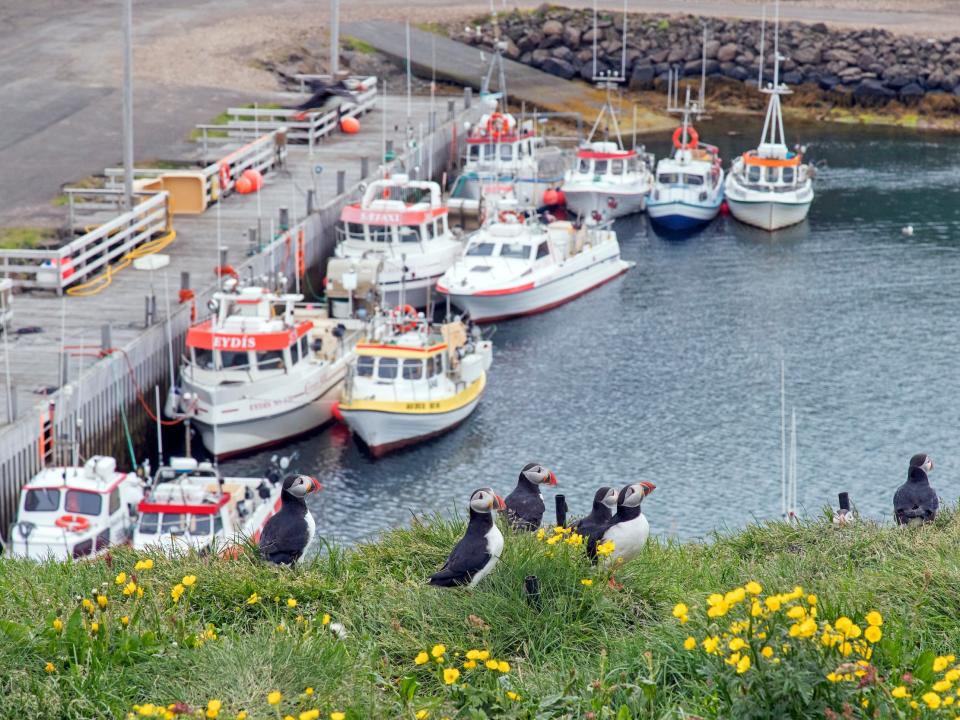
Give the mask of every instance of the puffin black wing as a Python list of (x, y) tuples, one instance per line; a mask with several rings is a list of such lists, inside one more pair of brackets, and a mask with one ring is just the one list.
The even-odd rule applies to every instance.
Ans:
[(297, 517), (292, 513), (282, 510), (271, 517), (265, 525), (261, 534), (259, 547), (261, 557), (265, 560), (278, 564), (291, 564), (299, 560), (309, 540), (309, 528), (305, 519)]
[(516, 530), (535, 531), (541, 526), (543, 516), (545, 512), (545, 505), (538, 490), (529, 488), (525, 485), (519, 485), (505, 498), (506, 516), (511, 526)]
[(449, 587), (469, 584), (474, 574), (483, 568), (491, 559), (490, 553), (486, 551), (486, 542), (478, 543), (476, 538), (467, 533), (455, 546), (441, 570), (430, 577), (429, 582), (433, 586)]
[(939, 506), (939, 500), (935, 490), (926, 483), (913, 483), (909, 481), (899, 487), (894, 497), (894, 507), (896, 523), (903, 525), (918, 520), (926, 522), (934, 520)]

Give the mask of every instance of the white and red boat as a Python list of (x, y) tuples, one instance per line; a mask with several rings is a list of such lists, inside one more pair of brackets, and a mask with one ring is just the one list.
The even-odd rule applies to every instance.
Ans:
[(545, 311), (567, 302), (626, 272), (634, 264), (621, 259), (617, 234), (606, 227), (586, 225), (578, 228), (568, 221), (555, 221), (545, 225), (519, 211), (501, 211), (494, 222), (487, 224), (471, 236), (463, 256), (438, 282), (438, 291), (445, 294), (475, 322), (487, 322)]
[(575, 167), (566, 173), (563, 185), (567, 208), (578, 216), (596, 222), (613, 219), (640, 212), (645, 209), (646, 199), (653, 185), (652, 165), (654, 157), (642, 150), (622, 148), (619, 143), (603, 141), (589, 143), (577, 151)]
[[(257, 541), (264, 525), (280, 508), (282, 483), (254, 477), (222, 477), (217, 469), (209, 463), (200, 463), (192, 458), (171, 458), (170, 464), (159, 468), (142, 501), (138, 504), (139, 520), (133, 539), (135, 549), (155, 548), (171, 553), (194, 551), (199, 552), (228, 550), (247, 540)], [(320, 490), (320, 484), (315, 479), (313, 490)]]
[(111, 546), (128, 542), (133, 532), (136, 505), (143, 498), (143, 483), (135, 473), (116, 472), (116, 459), (108, 456), (93, 456), (82, 466), (45, 467), (22, 488), (16, 522), (12, 525), (9, 551), (12, 556), (39, 560), (79, 558), (100, 555)]
[[(383, 306), (410, 305), (420, 309), (427, 306), (429, 294), (438, 279), (456, 259), (464, 246), (449, 227), (448, 210), (442, 201), (440, 186), (435, 182), (411, 180), (405, 175), (398, 174), (386, 179), (372, 181), (366, 189), (360, 203), (346, 206), (341, 214), (335, 258), (346, 262), (336, 262), (332, 265), (338, 272), (356, 272), (361, 265), (376, 261), (376, 282)], [(328, 282), (338, 283), (341, 279), (328, 270)], [(347, 315), (334, 307), (334, 312), (338, 317)]]
[(332, 404), (338, 400), (352, 350), (364, 323), (354, 319), (330, 320), (325, 309), (301, 304), (302, 295), (275, 293), (257, 286), (215, 293), (212, 300), (213, 317), (190, 328), (186, 338), (187, 352), (180, 374), (180, 394), (177, 400), (180, 412), (188, 414), (197, 427), (207, 450), (218, 459), (272, 445), (312, 430), (330, 421)]

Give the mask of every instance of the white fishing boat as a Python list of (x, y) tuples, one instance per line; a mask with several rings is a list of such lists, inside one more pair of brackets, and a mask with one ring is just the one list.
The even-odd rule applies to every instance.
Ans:
[[(133, 546), (139, 550), (155, 548), (168, 553), (219, 551), (228, 550), (247, 540), (256, 541), (266, 521), (280, 508), (282, 483), (256, 477), (223, 477), (213, 465), (190, 458), (171, 458), (169, 464), (158, 468), (151, 485), (138, 505), (139, 519), (133, 539)], [(314, 480), (314, 490), (320, 490), (319, 482)]]
[(344, 261), (334, 266), (342, 270), (347, 266), (374, 265), (380, 297), (385, 306), (407, 304), (424, 309), (438, 278), (450, 267), (462, 250), (462, 244), (449, 227), (448, 210), (442, 202), (440, 186), (435, 182), (411, 180), (405, 175), (398, 175), (373, 181), (365, 190), (360, 203), (346, 206), (341, 214), (335, 258)]
[(800, 223), (806, 218), (814, 198), (813, 184), (814, 168), (803, 162), (803, 152), (791, 152), (786, 144), (780, 97), (791, 93), (788, 87), (780, 82), (780, 63), (782, 59), (778, 50), (779, 13), (778, 12), (774, 50), (774, 72), (772, 84), (762, 87), (763, 62), (761, 56), (760, 71), (761, 92), (770, 95), (760, 142), (756, 150), (750, 150), (734, 160), (726, 181), (726, 198), (731, 214), (743, 223), (771, 231)]
[(618, 143), (602, 141), (589, 143), (577, 151), (575, 167), (565, 174), (563, 190), (567, 208), (581, 218), (588, 218), (595, 221), (610, 220), (643, 211), (653, 182), (651, 170), (653, 163), (653, 155), (635, 149), (625, 150)]
[[(211, 301), (212, 317), (187, 330), (186, 353), (180, 372), (180, 393), (175, 400), (178, 408), (198, 429), (207, 451), (219, 459), (279, 443), (312, 430), (330, 421), (333, 403), (338, 400), (353, 347), (363, 326), (359, 320), (329, 318), (325, 309), (301, 304), (301, 294), (277, 294), (263, 287), (253, 286), (215, 293)], [(230, 281), (224, 286), (229, 289), (236, 282)]]
[(471, 236), (463, 256), (438, 282), (438, 291), (445, 294), (475, 322), (488, 322), (545, 311), (572, 300), (626, 272), (633, 264), (621, 259), (617, 235), (613, 230), (595, 225), (574, 226), (570, 221), (555, 221), (544, 224), (520, 211), (506, 210)]
[(136, 506), (143, 497), (143, 483), (135, 473), (117, 472), (115, 459), (108, 456), (93, 456), (82, 465), (45, 467), (22, 488), (16, 520), (11, 529), (9, 552), (12, 556), (38, 560), (79, 558), (100, 555), (113, 545), (128, 543), (133, 533)]
[(434, 326), (408, 308), (399, 308), (385, 318), (376, 318), (371, 324), (368, 336), (356, 345), (356, 354), (337, 413), (375, 457), (447, 432), (465, 420), (475, 409), (485, 391), (487, 375), (492, 359), (492, 342), (482, 339), (476, 327), (470, 333), (460, 320)]

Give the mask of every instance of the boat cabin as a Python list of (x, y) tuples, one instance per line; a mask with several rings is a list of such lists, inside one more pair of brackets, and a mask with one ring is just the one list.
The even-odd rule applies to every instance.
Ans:
[(807, 177), (806, 169), (802, 164), (802, 155), (789, 151), (785, 145), (771, 144), (761, 144), (758, 149), (745, 152), (742, 156), (743, 163), (740, 183), (749, 188), (770, 191), (788, 191), (796, 189), (797, 184), (805, 182)]
[(411, 251), (409, 247), (417, 245), (422, 249), (424, 242), (450, 235), (447, 210), (442, 201), (439, 184), (431, 182), (410, 181), (405, 175), (396, 175), (391, 178), (375, 181), (368, 186), (360, 203), (346, 206), (341, 213), (341, 222), (337, 229), (338, 240), (361, 249), (367, 249), (398, 254)]
[(475, 169), (487, 166), (500, 166), (518, 163), (533, 158), (538, 150), (543, 147), (543, 139), (533, 133), (531, 126), (520, 128), (514, 116), (508, 113), (493, 112), (482, 117), (478, 124), (473, 127), (468, 135), (465, 162)]
[(641, 168), (641, 159), (636, 150), (621, 150), (617, 144), (612, 142), (597, 142), (578, 150), (574, 175), (580, 176), (596, 181), (615, 181), (627, 174), (637, 173)]
[(538, 232), (534, 234), (517, 216), (500, 213), (505, 216), (500, 222), (486, 226), (483, 231), (474, 235), (469, 242), (465, 250), (465, 258), (474, 258), (483, 265), (471, 269), (476, 272), (490, 269), (490, 264), (482, 261), (498, 259), (529, 262), (550, 256), (550, 245), (546, 235)]

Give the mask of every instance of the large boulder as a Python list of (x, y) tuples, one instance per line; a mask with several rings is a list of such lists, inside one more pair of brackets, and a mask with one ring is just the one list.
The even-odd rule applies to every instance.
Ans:
[(857, 56), (846, 50), (835, 48), (826, 51), (823, 55), (824, 60), (828, 62), (842, 62), (849, 66), (850, 65), (857, 65)]
[(570, 62), (574, 56), (574, 52), (570, 48), (563, 45), (561, 45), (551, 49), (550, 54), (552, 57)]
[(672, 47), (665, 61), (671, 64), (677, 63), (685, 59), (687, 51), (687, 47), (683, 45), (679, 45)]
[(803, 81), (803, 75), (798, 71), (795, 70), (784, 73), (781, 81), (789, 85), (800, 85)]
[(940, 89), (945, 79), (945, 75), (941, 69), (937, 68), (928, 74), (925, 84), (928, 89), (933, 90)]
[(513, 60), (517, 60), (521, 56), (522, 52), (510, 37), (507, 37), (505, 41), (506, 46), (504, 50), (505, 56)]
[(745, 81), (753, 75), (745, 68), (738, 65), (734, 65), (729, 72), (724, 71), (725, 75), (733, 79), (740, 81)]
[(629, 89), (634, 91), (641, 90), (649, 90), (653, 89), (655, 76), (655, 70), (653, 66), (648, 64), (644, 65), (636, 64), (631, 74), (629, 84)]
[[(591, 59), (583, 61), (579, 74), (582, 79), (588, 82), (592, 82), (595, 76), (594, 71), (594, 66), (591, 57)], [(597, 76), (609, 72), (609, 66), (601, 60), (598, 59), (596, 67), (596, 72)]]
[(729, 43), (719, 47), (715, 58), (720, 62), (728, 62), (734, 60), (739, 53), (738, 46), (734, 43)]
[(822, 60), (822, 53), (819, 47), (801, 47), (792, 53), (792, 57), (794, 61), (802, 65), (813, 64), (820, 64)]
[(917, 83), (911, 83), (901, 88), (898, 94), (899, 99), (905, 104), (910, 105), (914, 105), (918, 103), (925, 93), (922, 87)]
[(543, 34), (538, 30), (531, 30), (520, 37), (520, 38), (517, 44), (520, 49), (524, 53), (537, 49), (544, 38)]
[(822, 90), (829, 91), (833, 90), (840, 82), (839, 78), (835, 75), (829, 74), (824, 74), (819, 76), (818, 81), (818, 85)]
[(887, 87), (877, 79), (864, 79), (853, 89), (853, 98), (860, 105), (866, 107), (874, 107), (886, 104), (890, 100), (894, 99), (897, 95), (894, 91)]
[(882, 75), (885, 84), (890, 88), (897, 90), (909, 84), (917, 81), (917, 73), (904, 65), (900, 64), (895, 64), (887, 68)]
[(542, 32), (548, 36), (561, 36), (564, 32), (564, 24), (557, 20), (546, 20), (541, 27)]
[(541, 64), (540, 69), (550, 74), (569, 80), (576, 74), (576, 70), (570, 62), (553, 57), (549, 57)]
[(706, 57), (709, 59), (716, 59), (721, 45), (720, 41), (713, 39), (715, 40), (709, 40), (706, 44)]
[(579, 46), (581, 38), (581, 32), (579, 28), (573, 25), (568, 24), (565, 28), (563, 34), (563, 41), (565, 45), (575, 51)]
[(648, 57), (652, 64), (657, 65), (655, 64), (665, 63), (669, 54), (669, 49), (662, 49), (650, 53)]
[(540, 68), (546, 60), (550, 57), (550, 53), (548, 50), (540, 49), (535, 49), (531, 55), (531, 64), (535, 67)]

